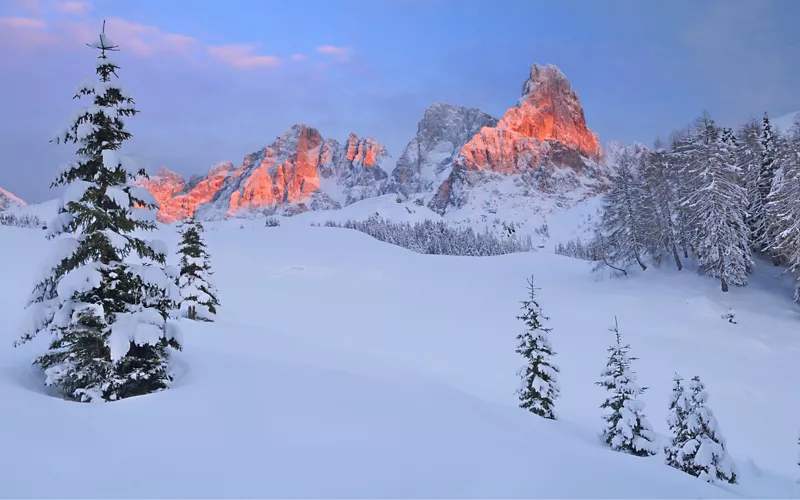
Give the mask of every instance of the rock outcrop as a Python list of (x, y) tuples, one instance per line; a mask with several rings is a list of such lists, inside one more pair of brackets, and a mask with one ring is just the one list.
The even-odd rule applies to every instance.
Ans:
[(193, 216), (199, 206), (210, 201), (219, 189), (227, 177), (234, 170), (233, 163), (225, 162), (213, 166), (205, 176), (193, 175), (187, 183), (182, 176), (163, 167), (158, 170), (157, 174), (147, 179), (136, 179), (133, 184), (147, 188), (159, 204), (158, 221), (165, 223), (173, 223)]
[[(450, 174), (442, 183), (427, 206), (442, 215), (449, 210), (461, 208), (469, 203), (475, 188), (493, 182), (506, 182), (508, 176), (515, 176), (505, 190), (492, 188), (486, 194), (490, 197), (496, 193), (510, 195), (517, 193), (528, 197), (530, 188), (546, 194), (559, 196), (568, 191), (575, 191), (582, 187), (589, 187), (597, 178), (605, 176), (601, 163), (602, 152), (597, 135), (588, 129), (579, 98), (562, 72), (554, 66), (533, 65), (529, 77), (524, 84), (521, 97), (496, 125), (483, 127), (461, 149)], [(482, 199), (481, 203), (498, 201)]]
[(394, 192), (409, 196), (415, 193), (433, 192), (448, 177), (453, 166), (463, 147), (483, 128), (496, 126), (498, 120), (479, 109), (436, 103), (428, 108), (418, 126), (416, 135), (406, 146), (398, 160), (387, 186), (387, 192)]
[(381, 193), (389, 176), (382, 167), (387, 162), (388, 154), (383, 146), (372, 138), (360, 138), (352, 133), (343, 145), (332, 139), (325, 139), (317, 129), (300, 124), (293, 126), (268, 146), (245, 157), (242, 165), (229, 173), (223, 180), (211, 199), (199, 207), (196, 215), (202, 219), (214, 219), (250, 213), (274, 213), (278, 211), (286, 216), (310, 210), (335, 209)]
[(19, 208), (26, 206), (26, 202), (25, 202), (20, 198), (7, 191), (0, 187), (0, 211), (4, 211)]

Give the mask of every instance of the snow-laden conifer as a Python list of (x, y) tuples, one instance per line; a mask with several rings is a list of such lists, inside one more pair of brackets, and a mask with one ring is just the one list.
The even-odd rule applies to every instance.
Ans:
[(643, 167), (642, 174), (644, 181), (646, 200), (642, 215), (650, 253), (656, 257), (665, 251), (671, 255), (679, 271), (683, 266), (678, 250), (681, 245), (681, 236), (677, 214), (678, 199), (675, 184), (671, 178), (667, 152), (659, 139), (656, 139), (653, 150), (647, 154), (643, 155)]
[(711, 118), (705, 115), (696, 122), (694, 130), (694, 147), (683, 170), (683, 175), (687, 177), (694, 189), (688, 191), (682, 203), (686, 208), (694, 231), (693, 246), (698, 256), (699, 272), (720, 279), (722, 292), (727, 291), (730, 284), (742, 286), (747, 284), (747, 273), (752, 265), (749, 247), (749, 232), (745, 221), (747, 198), (744, 188), (740, 185), (734, 149), (735, 145), (730, 142), (732, 135), (729, 131), (720, 132)]
[(549, 338), (550, 328), (543, 327), (542, 320), (548, 320), (542, 313), (536, 298), (536, 289), (532, 276), (528, 282), (529, 298), (521, 302), (523, 313), (516, 318), (523, 321), (527, 330), (516, 337), (519, 342), (516, 352), (526, 358), (526, 365), (520, 369), (519, 374), (522, 380), (521, 386), (517, 392), (520, 400), (520, 407), (528, 410), (544, 418), (555, 419), (554, 402), (560, 391), (557, 379), (559, 368), (551, 361), (555, 354), (552, 349)]
[(638, 155), (644, 154), (641, 150), (637, 153), (625, 149), (620, 155), (617, 167), (611, 179), (611, 189), (603, 198), (603, 210), (600, 223), (598, 239), (603, 241), (604, 252), (603, 263), (624, 268), (635, 262), (644, 270), (648, 269), (643, 260), (647, 250), (646, 222), (643, 216), (645, 212), (643, 205), (643, 186), (638, 168), (639, 164)]
[(765, 213), (764, 204), (759, 187), (760, 172), (763, 149), (760, 138), (762, 133), (760, 122), (752, 119), (739, 129), (737, 133), (737, 143), (736, 156), (737, 166), (741, 174), (742, 184), (745, 189), (747, 198), (747, 213), (746, 220), (750, 234), (749, 239), (751, 248), (757, 249), (757, 241), (764, 233)]
[[(771, 221), (771, 230), (774, 234), (770, 248), (771, 253), (778, 257), (793, 271), (800, 269), (800, 151), (796, 151), (792, 156), (787, 157), (784, 163), (778, 169), (773, 184), (773, 188), (766, 207)], [(800, 302), (800, 279), (798, 279), (795, 291), (795, 300)]]
[(53, 336), (49, 350), (34, 361), (46, 372), (46, 384), (58, 386), (67, 398), (81, 401), (112, 400), (149, 393), (165, 388), (171, 380), (168, 364), (168, 347), (179, 348), (177, 327), (167, 319), (179, 296), (177, 288), (164, 269), (166, 247), (161, 241), (148, 241), (135, 236), (133, 232), (154, 229), (156, 202), (147, 190), (130, 184), (134, 176), (146, 174), (131, 158), (118, 154), (119, 147), (132, 135), (125, 130), (124, 119), (137, 113), (133, 100), (121, 84), (113, 81), (119, 68), (107, 55), (116, 48), (103, 31), (91, 47), (101, 51), (96, 66), (98, 81), (87, 80), (77, 88), (75, 98), (91, 98), (91, 104), (77, 110), (67, 128), (56, 137), (57, 142), (78, 144), (77, 157), (62, 168), (53, 186), (67, 186), (59, 214), (49, 226), (49, 238), (55, 239), (55, 251), (45, 265), (41, 281), (34, 289), (29, 306), (29, 321), (22, 334), (22, 343), (43, 332)]
[(628, 356), (630, 345), (622, 343), (621, 335), (615, 317), (615, 326), (611, 330), (615, 335), (615, 342), (608, 350), (610, 354), (608, 362), (597, 383), (611, 393), (600, 407), (611, 411), (605, 416), (606, 426), (603, 433), (604, 440), (612, 449), (640, 456), (648, 456), (656, 453), (655, 434), (644, 413), (644, 403), (636, 398), (648, 388), (637, 386), (636, 381), (636, 374), (631, 368), (631, 363), (638, 358)]
[[(760, 141), (761, 148), (760, 152), (761, 154), (759, 171), (758, 186), (759, 195), (765, 208), (772, 188), (775, 175), (779, 167), (777, 159), (776, 141), (774, 133), (767, 113), (765, 113), (762, 122), (762, 133)], [(770, 244), (768, 233), (766, 207), (760, 216), (763, 220), (763, 224), (759, 224), (758, 231), (753, 237), (758, 249), (763, 252), (769, 248)]]
[(689, 400), (685, 393), (685, 389), (682, 383), (683, 379), (677, 372), (673, 378), (674, 384), (669, 409), (669, 414), (667, 420), (668, 425), (671, 432), (671, 438), (670, 443), (664, 448), (666, 464), (676, 468), (680, 468), (682, 459), (681, 450), (689, 438), (688, 434), (687, 417), (691, 408)]
[(685, 438), (676, 458), (678, 463), (677, 468), (708, 482), (723, 481), (734, 484), (738, 481), (735, 464), (725, 448), (725, 442), (719, 432), (719, 427), (711, 409), (707, 405), (708, 395), (699, 377), (695, 376), (691, 381), (689, 388), (691, 392), (688, 412), (685, 418), (686, 425)]
[(212, 279), (212, 273), (206, 246), (202, 239), (203, 227), (200, 223), (191, 218), (181, 225), (181, 240), (178, 251), (181, 257), (180, 264), (180, 274), (178, 280), (181, 295), (180, 312), (182, 316), (192, 320), (213, 321), (218, 305), (217, 292)]

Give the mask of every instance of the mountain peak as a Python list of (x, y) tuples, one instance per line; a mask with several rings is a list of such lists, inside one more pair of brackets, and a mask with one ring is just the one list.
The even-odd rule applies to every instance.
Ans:
[(556, 66), (551, 64), (541, 65), (535, 63), (531, 66), (530, 75), (523, 84), (521, 101), (523, 100), (540, 85), (552, 82), (558, 82), (565, 85), (571, 91), (571, 86), (565, 74)]
[(0, 211), (8, 210), (14, 208), (19, 208), (27, 205), (27, 203), (7, 190), (0, 188)]

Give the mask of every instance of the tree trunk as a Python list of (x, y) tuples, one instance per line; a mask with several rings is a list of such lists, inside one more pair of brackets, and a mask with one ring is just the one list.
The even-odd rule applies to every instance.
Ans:
[(188, 311), (188, 319), (193, 320), (197, 317), (196, 316), (195, 306), (189, 306)]
[(638, 264), (639, 264), (643, 271), (647, 269), (647, 266), (643, 263), (638, 254), (636, 254), (636, 260)]
[(682, 270), (683, 266), (678, 253), (676, 246), (673, 243), (672, 250), (673, 254), (676, 265), (678, 270)]
[(724, 278), (720, 278), (721, 282), (721, 288), (722, 292), (728, 292), (728, 285), (725, 279)]

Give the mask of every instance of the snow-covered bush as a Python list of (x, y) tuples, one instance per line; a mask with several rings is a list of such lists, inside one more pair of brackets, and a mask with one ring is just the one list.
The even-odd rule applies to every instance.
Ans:
[(144, 240), (134, 236), (135, 232), (155, 229), (155, 200), (146, 189), (130, 185), (136, 175), (147, 175), (131, 158), (118, 154), (119, 147), (132, 136), (125, 129), (124, 119), (137, 113), (133, 100), (121, 84), (112, 82), (120, 67), (106, 56), (117, 47), (102, 33), (91, 46), (101, 51), (95, 68), (100, 82), (88, 80), (77, 88), (75, 98), (90, 97), (94, 101), (91, 106), (78, 109), (68, 127), (56, 137), (57, 142), (78, 144), (77, 159), (66, 164), (61, 170), (54, 184), (67, 187), (59, 214), (49, 226), (48, 237), (62, 236), (56, 241), (53, 255), (45, 264), (41, 280), (34, 290), (28, 307), (29, 319), (21, 337), (24, 342), (43, 332), (52, 334), (50, 349), (34, 361), (46, 372), (46, 384), (59, 387), (67, 398), (80, 401), (113, 400), (145, 394), (166, 388), (172, 379), (168, 364), (168, 347), (179, 348), (177, 327), (167, 317), (179, 298), (177, 286), (164, 270), (166, 247), (162, 242)]
[(267, 217), (265, 220), (265, 227), (279, 227), (280, 225), (280, 220), (275, 217)]
[(428, 254), (472, 256), (484, 256), (533, 251), (533, 245), (530, 237), (523, 237), (512, 234), (501, 238), (488, 231), (476, 232), (470, 227), (453, 227), (442, 221), (435, 222), (428, 220), (412, 224), (405, 222), (392, 222), (375, 213), (364, 221), (348, 221), (343, 224), (330, 221), (325, 222), (325, 227), (341, 227), (361, 231), (381, 241), (397, 245), (419, 253)]
[(544, 418), (555, 419), (554, 402), (559, 396), (560, 389), (557, 380), (557, 374), (561, 370), (551, 361), (555, 354), (549, 340), (551, 329), (543, 326), (540, 321), (550, 319), (543, 315), (535, 296), (536, 289), (532, 276), (528, 282), (529, 298), (522, 302), (523, 315), (516, 317), (525, 323), (526, 331), (517, 336), (518, 344), (516, 352), (524, 357), (526, 361), (526, 365), (522, 367), (518, 373), (522, 380), (522, 385), (517, 391), (520, 401), (520, 407), (528, 410)]
[(630, 345), (623, 345), (615, 318), (615, 326), (611, 330), (615, 335), (615, 342), (608, 350), (610, 354), (607, 364), (601, 375), (601, 380), (596, 383), (611, 392), (600, 408), (612, 410), (604, 418), (607, 424), (603, 434), (604, 441), (613, 449), (639, 456), (648, 456), (656, 453), (655, 434), (644, 413), (644, 403), (636, 398), (647, 389), (636, 385), (636, 375), (631, 368), (631, 363), (638, 358), (628, 356)]

